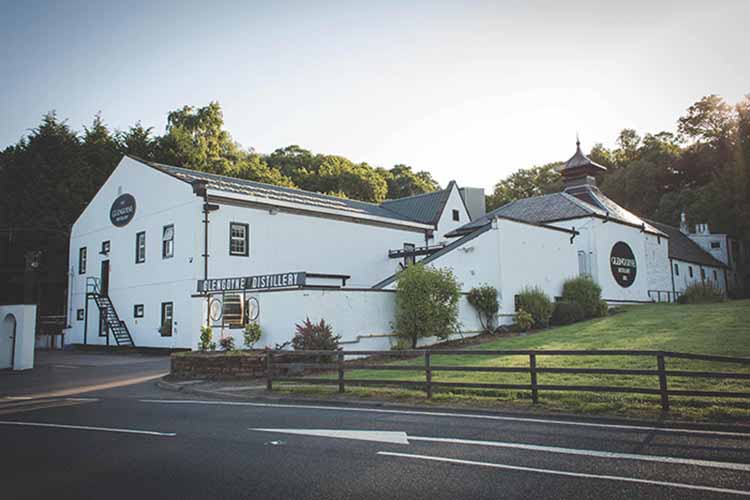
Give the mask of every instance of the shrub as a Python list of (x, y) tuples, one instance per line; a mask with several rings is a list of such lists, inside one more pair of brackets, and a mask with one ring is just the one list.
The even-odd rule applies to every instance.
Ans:
[(533, 318), (535, 326), (542, 328), (547, 327), (553, 310), (552, 304), (548, 296), (540, 289), (536, 287), (532, 288), (526, 287), (517, 295), (517, 305), (518, 309), (529, 313)]
[(535, 325), (534, 319), (532, 314), (520, 308), (516, 314), (516, 324), (520, 330), (520, 331), (525, 332), (531, 329)]
[(304, 322), (296, 325), (296, 332), (292, 340), (292, 345), (295, 350), (336, 350), (338, 347), (340, 336), (334, 336), (331, 325), (322, 318), (319, 323), (313, 323), (308, 317)]
[(234, 342), (234, 338), (231, 336), (227, 336), (220, 339), (220, 345), (224, 351), (233, 351), (235, 348)]
[(255, 343), (259, 342), (261, 335), (261, 329), (259, 323), (252, 322), (245, 325), (243, 335), (243, 343), (246, 348), (252, 349)]
[(395, 304), (396, 308), (394, 325), (398, 336), (409, 340), (412, 348), (416, 348), (418, 339), (433, 336), (444, 339), (459, 329), (458, 314), (459, 286), (450, 270), (429, 268), (419, 264), (413, 264), (399, 272), (397, 278)]
[(685, 291), (681, 294), (677, 301), (681, 304), (689, 304), (712, 303), (721, 302), (726, 299), (722, 290), (714, 285), (710, 282), (706, 283), (696, 283), (687, 287)]
[(565, 325), (574, 323), (584, 319), (584, 313), (582, 307), (577, 302), (561, 301), (555, 302), (550, 324), (557, 325)]
[(608, 316), (609, 312), (609, 306), (607, 302), (605, 300), (601, 299), (598, 304), (597, 317), (604, 317)]
[[(199, 346), (198, 346), (201, 351), (205, 351), (209, 349), (212, 341), (212, 329), (207, 326), (201, 326), (201, 332), (200, 337)], [(214, 346), (215, 349), (215, 343)]]
[(215, 342), (210, 342), (208, 345), (208, 349), (211, 351), (215, 351), (217, 346)]
[(588, 276), (580, 276), (578, 277), (569, 279), (564, 282), (563, 287), (562, 296), (563, 300), (577, 303), (583, 308), (585, 318), (597, 317), (600, 311), (601, 287)]
[(497, 298), (497, 292), (496, 288), (490, 285), (481, 285), (483, 286), (472, 288), (469, 292), (467, 297), (468, 301), (477, 311), (479, 317), (480, 323), (485, 331), (491, 331), (492, 327), (492, 323), (499, 310), (499, 306)]

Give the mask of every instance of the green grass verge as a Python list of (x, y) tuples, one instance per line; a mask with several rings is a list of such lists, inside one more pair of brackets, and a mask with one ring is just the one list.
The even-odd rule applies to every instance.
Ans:
[[(527, 349), (604, 349), (659, 350), (750, 357), (750, 301), (744, 300), (717, 304), (685, 305), (660, 304), (628, 307), (622, 314), (538, 332), (521, 337), (501, 338), (469, 349), (476, 350)], [(454, 403), (485, 407), (514, 405), (522, 409), (542, 408), (569, 412), (610, 413), (655, 418), (660, 413), (659, 396), (626, 394), (541, 391), (539, 403), (532, 406), (529, 391), (468, 389), (435, 392), (431, 402), (419, 391), (384, 388), (363, 388), (351, 387), (346, 390), (352, 396), (366, 398), (397, 399), (430, 404)], [(750, 401), (724, 398), (696, 398), (671, 396), (672, 417), (701, 420), (750, 420)], [(656, 359), (651, 357), (599, 356), (594, 357), (538, 356), (538, 367), (578, 367), (656, 369)], [(539, 384), (576, 385), (602, 385), (658, 388), (657, 376), (538, 374)], [(431, 365), (511, 366), (528, 367), (528, 358), (524, 356), (476, 356), (444, 355), (434, 352)], [(432, 381), (529, 384), (529, 374), (488, 373), (435, 371)], [(746, 380), (733, 380), (669, 377), (669, 387), (673, 389), (713, 390), (750, 392), (750, 383)], [(346, 379), (424, 381), (424, 373), (420, 371), (380, 370), (347, 370)], [(674, 359), (667, 361), (667, 369), (706, 371), (737, 371), (750, 373), (750, 366)], [(301, 386), (283, 385), (280, 390), (310, 394), (332, 393), (335, 389), (328, 386)], [(422, 358), (393, 362), (392, 364), (423, 365)]]

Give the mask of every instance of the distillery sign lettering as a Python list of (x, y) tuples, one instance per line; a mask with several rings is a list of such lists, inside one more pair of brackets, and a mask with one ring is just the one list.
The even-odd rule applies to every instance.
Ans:
[(296, 287), (304, 285), (306, 280), (306, 272), (292, 272), (288, 273), (269, 274), (244, 277), (236, 277), (217, 279), (199, 280), (197, 286), (197, 291), (201, 293), (248, 290), (259, 290)]
[(635, 280), (637, 271), (637, 265), (635, 257), (631, 248), (625, 242), (618, 242), (613, 246), (610, 258), (611, 269), (613, 276), (618, 284), (623, 287), (630, 287)]
[(110, 212), (110, 219), (113, 225), (119, 227), (123, 227), (129, 223), (134, 217), (136, 208), (136, 202), (134, 197), (130, 194), (123, 194), (116, 198), (111, 207)]

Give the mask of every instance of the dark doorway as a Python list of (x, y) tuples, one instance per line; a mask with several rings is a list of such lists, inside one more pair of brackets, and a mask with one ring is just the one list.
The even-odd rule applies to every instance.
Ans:
[(100, 294), (104, 296), (108, 296), (109, 284), (110, 264), (110, 260), (103, 260), (101, 263), (100, 291)]
[[(103, 296), (108, 296), (109, 290), (110, 260), (103, 260), (101, 263), (100, 288), (100, 294)], [(104, 311), (100, 310), (99, 333), (100, 338), (101, 337), (107, 336), (107, 346), (109, 343), (107, 317), (108, 311)]]

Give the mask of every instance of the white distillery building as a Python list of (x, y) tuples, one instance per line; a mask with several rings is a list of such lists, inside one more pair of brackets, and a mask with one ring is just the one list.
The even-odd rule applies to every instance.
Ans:
[[(395, 274), (415, 261), (452, 270), (466, 292), (476, 285), (489, 284), (497, 287), (501, 308), (499, 323), (513, 323), (516, 294), (527, 285), (540, 287), (551, 297), (559, 297), (564, 280), (585, 273), (601, 284), (604, 299), (613, 304), (672, 300), (676, 293), (670, 232), (634, 215), (607, 198), (597, 189), (593, 175), (604, 168), (589, 160), (579, 148), (561, 171), (566, 182), (563, 192), (516, 201), (485, 214), (483, 189), (459, 188), (454, 181), (441, 191), (373, 204), (211, 174), (124, 157), (73, 226), (70, 243), (69, 320), (67, 343), (175, 348), (197, 348), (201, 325), (212, 325), (215, 337), (231, 335), (240, 346), (243, 326), (249, 321), (259, 322), (263, 333), (259, 346), (274, 346), (292, 339), (295, 324), (309, 319), (330, 321), (346, 348), (388, 349), (394, 341), (393, 327)], [(461, 336), (481, 332), (478, 316), (463, 296), (460, 303)]]

